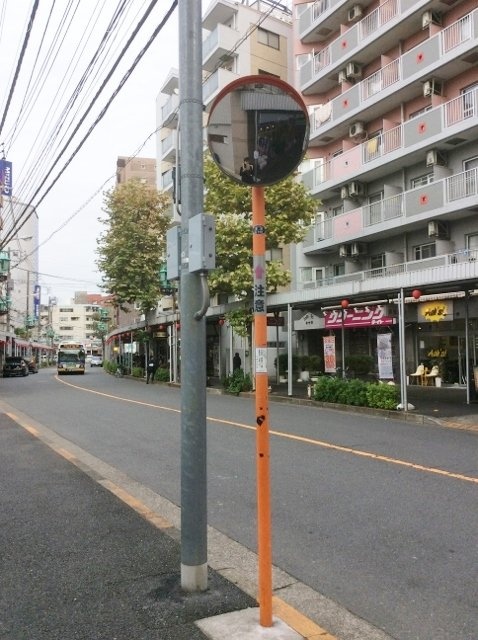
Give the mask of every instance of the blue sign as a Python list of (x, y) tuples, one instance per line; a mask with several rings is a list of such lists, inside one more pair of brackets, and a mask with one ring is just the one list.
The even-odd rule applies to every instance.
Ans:
[(12, 196), (13, 177), (12, 170), (12, 163), (4, 159), (0, 159), (0, 177), (1, 195), (8, 196), (8, 197)]
[(41, 289), (40, 285), (35, 285), (34, 290), (34, 296), (33, 300), (34, 306), (34, 316), (37, 321), (38, 321), (40, 314), (40, 305), (41, 293)]

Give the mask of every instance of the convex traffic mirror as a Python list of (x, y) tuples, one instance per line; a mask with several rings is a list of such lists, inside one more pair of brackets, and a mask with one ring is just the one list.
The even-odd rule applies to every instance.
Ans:
[(273, 184), (283, 179), (293, 172), (302, 160), (308, 145), (309, 125), (307, 110), (300, 96), (290, 85), (275, 77), (255, 75), (241, 78), (229, 84), (219, 93), (212, 106), (209, 117), (207, 131), (209, 148), (213, 158), (221, 170), (232, 179), (243, 184), (265, 186)]

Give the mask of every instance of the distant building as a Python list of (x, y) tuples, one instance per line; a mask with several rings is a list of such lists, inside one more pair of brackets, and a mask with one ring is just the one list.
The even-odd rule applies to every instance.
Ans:
[[(35, 315), (34, 296), (35, 288), (38, 284), (38, 244), (39, 224), (38, 215), (35, 208), (27, 205), (14, 198), (3, 200), (3, 216), (5, 220), (16, 221), (24, 220), (15, 236), (2, 248), (10, 257), (10, 269), (7, 279), (1, 283), (1, 300), (10, 300), (8, 312), (0, 315), (0, 327), (5, 331), (12, 331), (16, 328), (26, 328), (27, 324), (33, 326), (38, 325), (38, 319)], [(9, 229), (4, 229), (4, 235)]]
[(134, 157), (132, 158), (121, 156), (117, 158), (116, 180), (118, 185), (133, 179), (138, 179), (141, 183), (156, 187), (156, 159), (152, 158), (148, 158)]

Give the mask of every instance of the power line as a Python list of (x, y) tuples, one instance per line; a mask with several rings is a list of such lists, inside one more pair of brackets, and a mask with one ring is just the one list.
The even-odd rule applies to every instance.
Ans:
[[(97, 125), (102, 119), (106, 113), (109, 107), (124, 85), (143, 56), (147, 51), (152, 43), (169, 19), (177, 5), (177, 0), (173, 0), (172, 4), (160, 23), (155, 29), (146, 44), (136, 57), (131, 66), (125, 74), (103, 109), (54, 179), (36, 204), (37, 207), (48, 194), (74, 158), (82, 147)], [(27, 215), (29, 207), (42, 188), (42, 183), (37, 189), (31, 198), (30, 202), (26, 204), (17, 222), (17, 226), (8, 232), (0, 245), (0, 249), (20, 230), (19, 223), (25, 224), (31, 214)], [(158, 0), (153, 0), (141, 22), (137, 27), (125, 46), (115, 64), (115, 68), (132, 40), (142, 25), (149, 12)], [(66, 149), (66, 144), (47, 174), (45, 179), (49, 177), (61, 156)], [(111, 76), (112, 71), (107, 75), (107, 80), (102, 83), (102, 87), (97, 93), (94, 99), (95, 102), (107, 81)], [(75, 129), (75, 134), (84, 119), (84, 116)], [(68, 142), (72, 139), (73, 135), (71, 135)], [(90, 105), (89, 112), (92, 105)]]
[(15, 73), (10, 89), (6, 104), (0, 125), (0, 135), (1, 135), (13, 95), (24, 57), (28, 44), (39, 3), (39, 0), (34, 0), (34, 3), (28, 25)]

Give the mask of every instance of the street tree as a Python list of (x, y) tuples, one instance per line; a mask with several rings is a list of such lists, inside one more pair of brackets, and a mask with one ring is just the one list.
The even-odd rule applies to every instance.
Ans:
[[(207, 158), (204, 165), (206, 191), (205, 196), (205, 210), (216, 217), (216, 269), (208, 275), (211, 294), (226, 293), (246, 302), (243, 315), (236, 312), (227, 318), (239, 334), (244, 334), (248, 318), (248, 303), (252, 296), (253, 276), (251, 187), (236, 183), (223, 174), (212, 160)], [(304, 186), (291, 176), (265, 189), (266, 225), (266, 251), (302, 241), (317, 209), (317, 201), (310, 196)], [(290, 281), (290, 273), (280, 260), (270, 260), (267, 264), (267, 287), (269, 293), (276, 292), (278, 288), (287, 285)]]
[(115, 297), (115, 304), (123, 309), (135, 302), (143, 314), (155, 307), (161, 295), (159, 274), (165, 251), (166, 232), (170, 224), (170, 217), (166, 214), (170, 199), (167, 194), (137, 180), (130, 180), (111, 189), (104, 194), (104, 210), (106, 217), (99, 220), (107, 227), (97, 241), (98, 267), (102, 274), (103, 288)]

